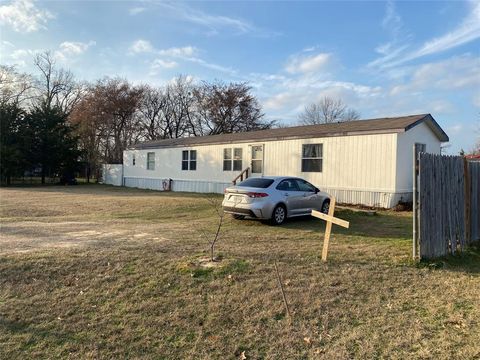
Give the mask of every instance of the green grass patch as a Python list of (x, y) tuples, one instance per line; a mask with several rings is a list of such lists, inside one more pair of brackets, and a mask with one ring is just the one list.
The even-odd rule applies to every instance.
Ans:
[(476, 273), (480, 273), (480, 246), (475, 246), (475, 245), (466, 249), (465, 251), (452, 255), (433, 260), (423, 260), (417, 264), (419, 268), (426, 268), (434, 270), (440, 269), (445, 270), (454, 271), (458, 271)]

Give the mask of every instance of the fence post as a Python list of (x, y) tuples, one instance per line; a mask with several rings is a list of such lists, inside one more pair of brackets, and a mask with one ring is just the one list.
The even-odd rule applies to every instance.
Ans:
[(471, 195), (470, 178), (468, 162), (466, 158), (467, 157), (463, 157), (464, 170), (464, 174), (465, 200), (465, 231), (466, 243), (470, 245), (471, 239), (471, 205), (470, 203), (471, 199)]
[(417, 197), (417, 191), (418, 183), (417, 185), (418, 177), (418, 152), (415, 143), (413, 146), (413, 197), (412, 201), (413, 205), (413, 239), (412, 250), (413, 260), (417, 260), (417, 255), (419, 243), (418, 238), (418, 223), (417, 219), (419, 215), (419, 211)]

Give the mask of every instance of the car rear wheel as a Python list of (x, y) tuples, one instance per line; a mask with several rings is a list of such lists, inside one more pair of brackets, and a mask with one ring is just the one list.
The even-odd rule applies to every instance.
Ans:
[(245, 215), (233, 214), (232, 213), (232, 217), (237, 220), (241, 220), (245, 219)]
[(282, 205), (277, 205), (274, 209), (272, 213), (271, 223), (274, 225), (280, 225), (284, 223), (285, 222), (287, 213), (286, 212), (286, 208)]
[(322, 213), (327, 214), (328, 214), (329, 210), (330, 202), (329, 200), (325, 200), (322, 205), (321, 210)]

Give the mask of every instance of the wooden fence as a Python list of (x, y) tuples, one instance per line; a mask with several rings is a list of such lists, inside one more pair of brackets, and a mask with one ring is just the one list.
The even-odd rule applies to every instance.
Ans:
[(468, 168), (467, 171), (467, 177), (466, 182), (467, 190), (470, 194), (469, 202), (467, 205), (467, 214), (470, 219), (470, 228), (467, 234), (467, 239), (473, 241), (480, 241), (480, 162), (473, 162), (471, 161), (467, 163)]
[(461, 251), (471, 243), (480, 240), (480, 163), (468, 162), (461, 156), (449, 156), (424, 153), (419, 153), (416, 167), (414, 183), (414, 257), (423, 259), (441, 257)]

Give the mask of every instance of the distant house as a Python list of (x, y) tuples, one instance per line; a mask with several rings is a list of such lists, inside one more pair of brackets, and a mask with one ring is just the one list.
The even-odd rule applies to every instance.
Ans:
[(340, 123), (291, 127), (241, 133), (171, 139), (139, 143), (124, 152), (123, 167), (123, 182), (124, 186), (162, 190), (168, 187), (170, 178), (173, 191), (222, 193), (242, 171), (249, 170), (249, 176), (266, 176), (281, 175), (302, 177), (321, 189), (330, 193), (341, 203), (360, 204), (389, 208), (394, 206), (400, 201), (410, 201), (412, 196), (412, 173), (414, 144), (419, 152), (440, 153), (441, 143), (449, 141), (448, 137), (429, 113), (402, 117), (374, 119)]
[(480, 162), (480, 154), (471, 154), (469, 155), (465, 155), (465, 158), (469, 161), (471, 161)]

